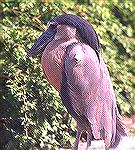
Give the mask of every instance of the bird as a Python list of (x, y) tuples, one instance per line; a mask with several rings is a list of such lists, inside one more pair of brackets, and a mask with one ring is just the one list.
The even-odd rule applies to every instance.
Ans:
[(116, 148), (119, 144), (122, 139), (122, 137), (127, 136), (127, 130), (125, 125), (123, 122), (116, 103), (116, 99), (108, 69), (100, 53), (100, 44), (98, 36), (95, 30), (91, 24), (85, 19), (80, 16), (72, 14), (62, 14), (51, 19), (47, 25), (47, 29), (43, 33), (36, 41), (32, 47), (27, 52), (27, 57), (34, 55), (41, 55), (41, 64), (44, 75), (47, 81), (58, 91), (62, 101), (68, 112), (76, 121), (77, 124), (76, 129), (77, 129), (76, 138), (73, 146), (73, 150), (78, 150), (79, 141), (81, 136), (83, 132), (87, 132), (87, 150), (91, 149), (91, 142), (93, 138), (103, 140), (105, 144), (105, 150), (109, 150), (111, 148)]

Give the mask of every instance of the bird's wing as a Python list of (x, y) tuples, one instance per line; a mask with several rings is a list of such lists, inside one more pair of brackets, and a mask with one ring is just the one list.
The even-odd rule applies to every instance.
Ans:
[(115, 134), (116, 126), (115, 128), (116, 118), (116, 114), (117, 110), (116, 105), (115, 98), (108, 71), (106, 66), (103, 61), (101, 57), (99, 62), (99, 60), (94, 50), (87, 45), (86, 45), (82, 43), (73, 43), (66, 48), (66, 52), (64, 58), (64, 63), (62, 76), (61, 95), (62, 100), (67, 109), (72, 116), (77, 120), (79, 116), (85, 116), (88, 120), (91, 125), (92, 131), (93, 134), (95, 138), (101, 138), (105, 139), (106, 136), (107, 138), (106, 144), (108, 143), (109, 145), (111, 138), (112, 140), (112, 134), (116, 135)]

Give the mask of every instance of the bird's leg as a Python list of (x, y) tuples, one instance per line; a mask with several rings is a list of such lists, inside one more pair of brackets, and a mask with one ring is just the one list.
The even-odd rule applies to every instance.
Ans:
[(87, 150), (90, 150), (92, 138), (92, 132), (90, 128), (88, 131), (87, 129)]
[(74, 145), (72, 149), (73, 150), (78, 150), (78, 147), (80, 139), (82, 132), (83, 131), (79, 129), (77, 130), (76, 139)]
[(109, 150), (108, 146), (105, 145), (105, 150)]

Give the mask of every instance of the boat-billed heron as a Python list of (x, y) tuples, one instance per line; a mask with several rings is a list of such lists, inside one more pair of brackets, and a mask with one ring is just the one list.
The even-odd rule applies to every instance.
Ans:
[(99, 42), (98, 37), (95, 31), (91, 25), (84, 19), (78, 16), (70, 14), (63, 14), (65, 15), (58, 16), (54, 18), (48, 23), (48, 27), (46, 31), (40, 36), (32, 47), (27, 53), (27, 57), (28, 56), (34, 55), (42, 53), (41, 63), (42, 67), (45, 77), (48, 81), (60, 94), (62, 101), (66, 108), (69, 113), (73, 116), (77, 123), (77, 130), (76, 139), (73, 148), (75, 150), (77, 150), (81, 134), (84, 130), (87, 134), (87, 150), (91, 145), (92, 138), (104, 140), (106, 150), (113, 147), (117, 147), (122, 137), (127, 135), (125, 125), (123, 124), (117, 108), (115, 95), (107, 68), (100, 54), (99, 49)]

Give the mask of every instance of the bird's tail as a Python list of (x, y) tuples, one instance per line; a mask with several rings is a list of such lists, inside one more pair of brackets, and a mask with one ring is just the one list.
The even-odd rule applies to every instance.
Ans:
[(120, 142), (123, 136), (127, 136), (127, 130), (125, 124), (124, 124), (119, 116), (117, 116), (116, 121), (116, 132), (114, 140), (113, 139), (110, 147), (111, 148), (116, 148)]

